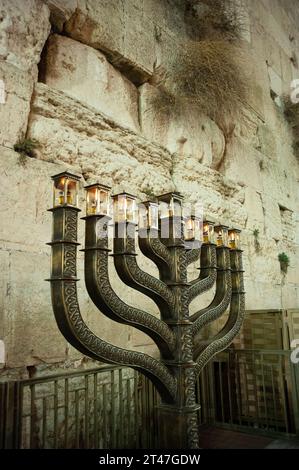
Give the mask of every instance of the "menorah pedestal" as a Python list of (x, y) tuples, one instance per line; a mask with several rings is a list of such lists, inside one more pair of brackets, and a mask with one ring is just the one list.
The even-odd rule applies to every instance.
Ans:
[(162, 449), (199, 449), (198, 420), (198, 413), (200, 409), (200, 405), (195, 405), (191, 407), (180, 407), (173, 405), (162, 405), (158, 406), (159, 446)]

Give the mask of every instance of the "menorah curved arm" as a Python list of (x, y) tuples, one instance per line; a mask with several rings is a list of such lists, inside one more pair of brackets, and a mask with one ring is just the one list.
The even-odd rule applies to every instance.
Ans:
[[(198, 311), (189, 318), (193, 322), (192, 329), (192, 333), (195, 338), (194, 344), (198, 343), (196, 336), (204, 326), (219, 318), (227, 309), (231, 300), (232, 288), (230, 264), (230, 257), (229, 248), (223, 247), (217, 247), (217, 271), (216, 290), (215, 295), (211, 303), (208, 307)], [(196, 355), (196, 348), (195, 353)]]
[(77, 297), (76, 281), (55, 280), (51, 282), (51, 289), (53, 309), (58, 327), (68, 342), (85, 355), (97, 360), (101, 360), (108, 363), (128, 366), (140, 371), (150, 379), (155, 384), (164, 400), (169, 403), (174, 402), (176, 391), (176, 380), (161, 362), (143, 353), (136, 352), (117, 347), (106, 342), (97, 336), (88, 328), (81, 315)]
[(144, 332), (152, 338), (165, 358), (171, 358), (176, 344), (174, 335), (168, 325), (159, 319), (148, 313), (128, 305), (119, 298), (112, 288), (109, 280), (108, 271), (108, 225), (106, 221), (96, 216), (86, 217), (86, 233), (85, 237), (86, 243), (85, 250), (85, 281), (87, 290), (92, 300), (101, 312), (113, 320), (133, 326)]
[(200, 259), (201, 249), (199, 248), (195, 248), (188, 251), (187, 250), (186, 257), (186, 266), (189, 266), (190, 264), (195, 262), (199, 260)]
[(163, 279), (163, 273), (166, 272), (166, 273), (171, 269), (172, 263), (171, 255), (168, 249), (161, 241), (159, 237), (159, 233), (158, 229), (151, 228), (149, 229), (139, 229), (138, 236), (139, 247), (141, 251), (145, 256), (153, 261), (159, 269), (160, 275)]
[(197, 363), (196, 370), (196, 374), (200, 374), (203, 369), (213, 356), (227, 348), (240, 331), (244, 319), (245, 311), (245, 297), (243, 281), (242, 259), (240, 250), (233, 250), (231, 253), (231, 259), (233, 268), (232, 271), (232, 296), (228, 320), (223, 328), (215, 337), (208, 341), (203, 342), (196, 352), (194, 358)]
[(152, 299), (159, 308), (162, 318), (169, 318), (173, 309), (175, 304), (175, 300), (171, 290), (165, 283), (140, 269), (136, 261), (135, 244), (135, 238), (134, 233), (130, 224), (115, 224), (115, 229), (116, 233), (114, 239), (114, 262), (117, 273), (122, 281), (129, 286), (143, 293)]
[(216, 280), (217, 275), (216, 252), (216, 246), (211, 244), (202, 245), (201, 252), (201, 264), (200, 273), (199, 277), (190, 283), (191, 284), (188, 290), (189, 298), (189, 305), (191, 301), (199, 295), (213, 287)]

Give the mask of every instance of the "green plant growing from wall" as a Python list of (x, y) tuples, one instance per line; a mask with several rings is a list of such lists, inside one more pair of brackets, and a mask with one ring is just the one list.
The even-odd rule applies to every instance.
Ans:
[(37, 139), (29, 139), (25, 138), (14, 145), (14, 150), (20, 154), (19, 161), (20, 165), (25, 165), (26, 161), (26, 157), (34, 158), (36, 155), (35, 156), (35, 151), (39, 146), (40, 145)]
[(259, 236), (260, 232), (259, 229), (255, 228), (253, 231), (254, 241), (255, 251), (258, 253), (260, 250), (261, 249), (259, 240)]
[(283, 252), (278, 255), (278, 259), (280, 263), (280, 268), (282, 273), (286, 274), (290, 263), (290, 261), (289, 256), (285, 253)]

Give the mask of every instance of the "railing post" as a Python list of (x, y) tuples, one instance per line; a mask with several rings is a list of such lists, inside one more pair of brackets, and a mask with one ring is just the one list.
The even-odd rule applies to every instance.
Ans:
[(0, 384), (0, 407), (1, 411), (0, 422), (0, 446), (4, 449), (15, 449), (20, 447), (20, 435), (19, 418), (21, 409), (20, 390), (20, 382), (15, 381), (13, 382), (8, 382)]
[(289, 364), (290, 364), (291, 380), (291, 388), (292, 404), (294, 420), (295, 432), (298, 437), (299, 435), (299, 364), (294, 364), (290, 359)]

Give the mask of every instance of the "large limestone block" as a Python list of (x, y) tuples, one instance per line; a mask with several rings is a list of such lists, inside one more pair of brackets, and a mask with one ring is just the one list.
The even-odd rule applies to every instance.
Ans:
[[(43, 280), (48, 277), (50, 260), (50, 256), (24, 251), (12, 251), (10, 263), (10, 286), (5, 313), (4, 340), (6, 346), (8, 367), (19, 367), (23, 365), (33, 365), (40, 362), (57, 362), (65, 359), (66, 340), (62, 336), (57, 327), (51, 307), (50, 292), (49, 284)], [(32, 229), (38, 230), (38, 226)]]
[(0, 103), (0, 145), (11, 147), (20, 139), (23, 137), (26, 131), (30, 109), (30, 102), (33, 90), (34, 76), (35, 74), (30, 72), (26, 72), (5, 61), (0, 61), (0, 80), (2, 80), (3, 86), (3, 99)]
[[(115, 191), (126, 189), (130, 186), (130, 191), (139, 195), (143, 192), (142, 199), (148, 191), (158, 194), (174, 189), (170, 173), (172, 161), (171, 154), (164, 149), (148, 141), (132, 131), (122, 128), (92, 108), (66, 95), (43, 84), (38, 84), (32, 104), (32, 116), (30, 122), (29, 133), (30, 137), (38, 139), (40, 143), (38, 158), (50, 161), (79, 166), (85, 177), (95, 178), (114, 186)], [(80, 120), (76, 117), (80, 115)]]
[(163, 102), (163, 94), (156, 88), (148, 84), (144, 84), (139, 88), (140, 92), (140, 116), (142, 132), (147, 138), (156, 142), (165, 147), (170, 151), (178, 154), (183, 158), (193, 157), (195, 160), (213, 168), (217, 168), (221, 162), (225, 149), (225, 139), (223, 134), (214, 121), (205, 116), (201, 115), (199, 110), (191, 103), (174, 110)]
[(211, 216), (220, 222), (238, 226), (243, 228), (246, 222), (247, 214), (244, 205), (245, 198), (244, 187), (236, 182), (227, 178), (218, 172), (209, 168), (204, 165), (199, 163), (193, 158), (182, 159), (178, 157), (174, 162), (173, 171), (173, 180), (175, 184), (176, 190), (182, 193), (187, 200), (192, 203), (202, 203), (204, 214), (209, 217)]
[(48, 8), (38, 0), (1, 0), (0, 5), (0, 78), (4, 92), (4, 99), (0, 99), (0, 144), (10, 147), (23, 137), (26, 132), (34, 80), (37, 81), (37, 65), (40, 59), (41, 52), (50, 30), (49, 15)]
[(232, 136), (232, 138), (227, 142), (225, 158), (223, 161), (222, 170), (225, 176), (239, 183), (250, 186), (260, 192), (262, 188), (261, 172), (260, 169), (260, 162), (264, 156), (250, 146), (241, 138), (237, 136)]
[(4, 60), (25, 71), (29, 70), (39, 62), (42, 49), (50, 31), (49, 14), (48, 7), (39, 0), (1, 0), (0, 7), (0, 59)]
[[(136, 83), (143, 83), (152, 73), (155, 60), (154, 33), (154, 26), (152, 20), (148, 16), (143, 14), (142, 3), (136, 0), (78, 0), (78, 4), (75, 12), (66, 24), (65, 29), (67, 35), (83, 43), (103, 51), (109, 56), (109, 60), (122, 70)], [(152, 12), (153, 18), (156, 12)]]
[(44, 82), (49, 86), (65, 92), (83, 102), (88, 104), (101, 111), (117, 122), (136, 131), (139, 129), (138, 118), (138, 93), (136, 87), (130, 82), (118, 71), (110, 64), (102, 53), (69, 38), (56, 35), (52, 35), (49, 40), (47, 49), (44, 78)]

